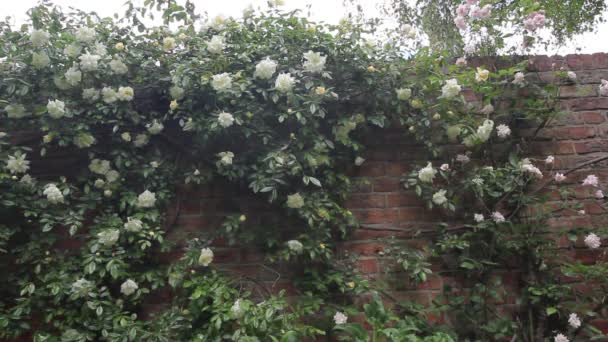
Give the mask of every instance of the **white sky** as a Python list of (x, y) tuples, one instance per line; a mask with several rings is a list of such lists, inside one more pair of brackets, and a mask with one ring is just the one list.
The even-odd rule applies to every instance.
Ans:
[[(608, 23), (604, 23), (598, 26), (597, 32), (585, 34), (575, 38), (570, 45), (558, 49), (552, 48), (545, 50), (541, 49), (534, 52), (551, 55), (556, 54), (608, 52), (608, 44), (605, 43), (608, 36)], [(324, 21), (328, 23), (336, 23), (347, 13), (343, 4), (343, 0), (286, 0), (284, 8), (289, 10), (298, 8), (306, 11), (307, 5), (311, 5), (311, 18), (316, 21)], [(256, 7), (261, 6), (266, 6), (267, 0), (194, 0), (198, 12), (207, 11), (211, 17), (219, 14), (236, 17), (240, 16), (243, 9), (251, 3)], [(125, 0), (53, 0), (55, 4), (67, 7), (72, 6), (87, 11), (94, 11), (103, 16), (110, 16), (115, 13), (122, 13)], [(14, 22), (20, 24), (26, 19), (26, 10), (37, 4), (37, 0), (0, 0), (1, 10), (0, 16), (11, 16), (15, 18)], [(366, 16), (378, 16), (379, 12), (375, 6), (383, 0), (363, 0)]]

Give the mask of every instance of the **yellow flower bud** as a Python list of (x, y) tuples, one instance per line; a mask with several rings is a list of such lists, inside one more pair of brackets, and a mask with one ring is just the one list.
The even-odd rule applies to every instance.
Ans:
[(326, 88), (321, 86), (315, 88), (315, 92), (316, 94), (321, 96), (325, 94), (326, 92)]
[(124, 49), (125, 47), (123, 43), (121, 42), (119, 42), (115, 44), (115, 49), (119, 51), (125, 50)]

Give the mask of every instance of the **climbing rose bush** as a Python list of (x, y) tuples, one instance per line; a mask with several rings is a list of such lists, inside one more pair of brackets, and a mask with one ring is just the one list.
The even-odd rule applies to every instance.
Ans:
[[(428, 341), (493, 340), (514, 336), (530, 342), (536, 337), (565, 341), (598, 333), (589, 322), (596, 313), (581, 309), (591, 304), (603, 305), (603, 299), (571, 294), (572, 286), (556, 281), (563, 275), (585, 279), (605, 289), (606, 266), (573, 263), (547, 267), (551, 243), (533, 227), (543, 226), (548, 216), (522, 217), (519, 209), (539, 203), (540, 197), (526, 194), (527, 186), (548, 178), (547, 186), (566, 181), (568, 175), (537, 167), (554, 161), (529, 159), (521, 153), (488, 157), (495, 143), (516, 145), (523, 137), (516, 133), (518, 119), (544, 124), (556, 116), (555, 87), (526, 83), (526, 61), (503, 70), (467, 67), (467, 58), (423, 48), (406, 58), (396, 42), (379, 46), (368, 39), (375, 34), (373, 27), (345, 19), (338, 26), (314, 23), (294, 12), (280, 11), (281, 1), (271, 1), (263, 12), (247, 8), (242, 18), (203, 18), (189, 1), (183, 6), (173, 2), (149, 1), (143, 8), (128, 2), (125, 15), (112, 19), (77, 11), (68, 13), (47, 3), (31, 9), (29, 22), (18, 30), (5, 21), (0, 28), (0, 112), (6, 118), (0, 141), (3, 222), (0, 226), (0, 266), (6, 275), (1, 281), (0, 337), (32, 336), (35, 341), (216, 341), (295, 341), (327, 334), (354, 341)], [(379, 296), (379, 288), (336, 254), (336, 241), (347, 237), (358, 225), (352, 213), (342, 206), (352, 184), (345, 171), (365, 164), (364, 136), (395, 125), (427, 149), (429, 157), (402, 179), (431, 207), (436, 206), (464, 223), (465, 230), (455, 234), (441, 226), (436, 243), (426, 251), (451, 259), (474, 283), (468, 296), (447, 294), (445, 304), (423, 309), (411, 302), (390, 311)], [(217, 229), (180, 238), (172, 237), (184, 191), (220, 181), (243, 186), (274, 209), (277, 220), (249, 220), (243, 212), (230, 213)], [(292, 266), (299, 302), (288, 301), (283, 291), (272, 295), (254, 281), (231, 277), (215, 269), (215, 241), (256, 245), (265, 252), (265, 268), (281, 262)], [(501, 284), (487, 285), (508, 256), (526, 261), (530, 278), (513, 319), (497, 318), (495, 300)], [(424, 282), (431, 271), (426, 254), (400, 246), (385, 257), (396, 259), (411, 281)], [(456, 23), (461, 29), (492, 21), (492, 4), (469, 1), (458, 6)], [(537, 99), (514, 111), (500, 107), (501, 94), (524, 87)], [(606, 232), (575, 228), (563, 234), (595, 250), (601, 247)], [(467, 318), (463, 325), (432, 324), (423, 316), (428, 310)], [(529, 12), (523, 25), (531, 32), (544, 26), (543, 11)], [(591, 174), (581, 184), (594, 190), (597, 201), (603, 201), (603, 184)], [(164, 26), (147, 27), (142, 18), (151, 11), (161, 16)], [(173, 298), (150, 312), (148, 304), (165, 292)], [(361, 307), (346, 299), (369, 293), (371, 300)], [(480, 95), (482, 104), (466, 102), (463, 89)], [(579, 205), (564, 191), (564, 207), (580, 211)], [(451, 143), (467, 150), (452, 154), (438, 147)], [(370, 332), (348, 317), (365, 317)], [(603, 80), (599, 92), (605, 97), (608, 87)], [(55, 172), (56, 157), (66, 163)], [(412, 27), (406, 37), (416, 38)]]

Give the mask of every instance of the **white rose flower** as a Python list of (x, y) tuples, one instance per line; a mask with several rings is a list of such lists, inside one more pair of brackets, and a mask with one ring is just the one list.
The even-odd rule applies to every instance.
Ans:
[(336, 325), (341, 325), (347, 323), (348, 319), (348, 318), (344, 313), (337, 311), (339, 312), (336, 312), (333, 318)]
[(40, 69), (45, 67), (49, 65), (50, 63), (50, 59), (48, 55), (44, 52), (34, 52), (32, 55), (32, 65), (36, 68)]
[(182, 88), (178, 86), (174, 86), (170, 88), (170, 94), (172, 98), (176, 100), (180, 100), (183, 99), (185, 92), (186, 91)]
[(224, 29), (226, 25), (229, 20), (224, 16), (225, 15), (219, 14), (209, 20), (206, 25), (209, 27), (218, 31), (220, 31)]
[(85, 101), (92, 102), (97, 101), (100, 97), (100, 91), (94, 88), (85, 88), (87, 89), (83, 89), (82, 96)]
[(209, 248), (203, 248), (201, 251), (200, 255), (198, 260), (199, 264), (205, 267), (209, 266), (213, 260), (214, 256), (214, 255), (213, 251)]
[(114, 170), (111, 170), (107, 172), (105, 176), (106, 176), (106, 180), (111, 183), (117, 181), (120, 177), (120, 175), (118, 171)]
[(121, 293), (127, 296), (128, 296), (132, 294), (138, 289), (138, 286), (136, 282), (130, 279), (127, 279), (126, 281), (121, 284)]
[(14, 156), (8, 156), (7, 164), (7, 168), (11, 174), (18, 174), (28, 172), (30, 162), (24, 158), (26, 158), (26, 154), (21, 154), (20, 152), (16, 152)]
[(65, 77), (66, 82), (72, 86), (75, 86), (82, 81), (82, 72), (78, 69), (79, 68), (75, 65), (68, 69), (64, 75)]
[(105, 103), (110, 104), (116, 102), (118, 99), (118, 95), (116, 91), (110, 87), (104, 87), (101, 91), (102, 96)]
[(475, 78), (477, 82), (484, 82), (488, 80), (490, 72), (488, 70), (481, 68), (478, 67), (475, 76)]
[(501, 223), (505, 221), (505, 219), (503, 215), (499, 212), (497, 211), (492, 214), (492, 219), (497, 223)]
[(459, 163), (465, 164), (469, 162), (470, 162), (470, 157), (468, 155), (464, 154), (458, 154), (456, 157), (456, 161), (461, 162)]
[(139, 232), (143, 227), (143, 222), (140, 220), (129, 217), (124, 225), (125, 230), (131, 232)]
[(134, 95), (134, 91), (132, 87), (127, 87), (129, 86), (125, 87), (119, 87), (117, 95), (117, 98), (122, 101), (130, 101), (133, 99)]
[(149, 133), (153, 135), (159, 134), (164, 128), (164, 125), (155, 119), (152, 123), (147, 124), (146, 127)]
[(440, 170), (445, 171), (443, 172), (449, 171), (450, 167), (449, 164), (445, 163), (446, 164), (442, 164), (440, 167)]
[(63, 52), (66, 56), (71, 58), (75, 58), (80, 55), (81, 51), (81, 46), (76, 44), (70, 44), (64, 48)]
[(480, 222), (484, 221), (485, 219), (483, 214), (476, 213), (475, 215), (474, 213), (474, 220), (479, 223)]
[(94, 183), (94, 186), (99, 189), (103, 188), (105, 185), (105, 181), (101, 179), (96, 179)]
[(569, 342), (569, 339), (564, 335), (560, 333), (554, 337), (554, 342)]
[(584, 186), (588, 186), (597, 187), (599, 184), (599, 180), (597, 176), (593, 175), (588, 175), (583, 181), (582, 185)]
[(552, 164), (554, 161), (554, 156), (550, 155), (545, 159), (545, 164)]
[(608, 80), (602, 79), (599, 88), (600, 96), (608, 96)]
[(111, 70), (116, 74), (125, 74), (129, 71), (127, 65), (120, 60), (118, 59), (112, 59), (109, 64)]
[(300, 241), (296, 240), (288, 240), (287, 243), (288, 249), (297, 254), (300, 254), (303, 250), (303, 245)]
[(162, 42), (163, 48), (165, 51), (169, 51), (174, 49), (176, 46), (176, 40), (172, 37), (165, 37)]
[(365, 159), (359, 156), (357, 156), (354, 162), (355, 165), (357, 166), (361, 166), (365, 161)]
[(254, 77), (261, 79), (269, 79), (273, 76), (276, 71), (278, 63), (274, 61), (268, 57), (256, 64), (256, 69), (254, 73)]
[(97, 42), (94, 47), (93, 50), (96, 55), (102, 56), (106, 56), (107, 54), (107, 48), (103, 43)]
[(507, 125), (501, 124), (496, 127), (497, 133), (497, 135), (501, 138), (505, 138), (509, 136), (511, 134), (511, 130)]
[(522, 161), (521, 168), (523, 172), (529, 173), (540, 179), (543, 178), (543, 175), (539, 168), (535, 166), (531, 163), (529, 159), (528, 160), (527, 158)]
[(575, 329), (578, 329), (581, 325), (582, 323), (580, 319), (576, 313), (571, 313), (569, 316), (568, 322), (571, 327)]
[(603, 199), (605, 196), (603, 192), (603, 191), (598, 189), (594, 194), (594, 196), (598, 199)]
[(49, 100), (47, 104), (47, 110), (49, 114), (52, 118), (58, 119), (64, 116), (65, 114), (65, 103), (59, 100), (52, 100), (54, 101)]
[(63, 203), (64, 199), (64, 197), (62, 193), (56, 185), (52, 183), (46, 185), (44, 190), (43, 193), (47, 198), (48, 202), (56, 204), (57, 203)]
[(327, 56), (323, 56), (318, 52), (309, 51), (303, 55), (305, 61), (303, 64), (303, 69), (308, 72), (314, 73), (318, 73), (322, 72), (325, 66)]
[(110, 190), (108, 189), (103, 192), (103, 193), (105, 197), (109, 197), (113, 195), (111, 194), (114, 193)]
[(418, 173), (418, 177), (422, 182), (431, 183), (432, 183), (433, 180), (437, 171), (433, 168), (431, 163), (429, 162), (426, 167), (422, 168)]
[(41, 47), (45, 45), (49, 42), (50, 36), (51, 35), (47, 32), (42, 30), (33, 30), (30, 35), (30, 41), (34, 47)]
[(571, 71), (568, 71), (567, 74), (568, 79), (574, 82), (577, 80), (577, 76), (575, 72)]
[(411, 98), (412, 90), (409, 88), (398, 88), (400, 89), (396, 89), (396, 91), (398, 99), (403, 101), (407, 100)]
[(23, 105), (19, 104), (9, 104), (4, 108), (7, 113), (7, 117), (17, 119), (29, 116), (31, 114), (27, 112), (26, 113), (26, 109)]
[(446, 194), (446, 190), (439, 190), (439, 191), (433, 194), (432, 199), (433, 203), (440, 206), (446, 203), (447, 201), (447, 199), (445, 195)]
[(220, 163), (225, 166), (232, 165), (234, 155), (232, 152), (228, 151), (224, 152), (217, 153), (220, 158)]
[(147, 208), (153, 207), (155, 205), (156, 199), (155, 193), (148, 191), (150, 190), (145, 190), (145, 191), (141, 193), (138, 197), (137, 205), (138, 207)]
[(146, 145), (149, 141), (149, 136), (145, 134), (138, 134), (135, 139), (134, 141), (134, 145), (137, 147), (142, 147)]
[(494, 108), (492, 104), (488, 104), (482, 108), (480, 112), (485, 115), (489, 115), (494, 112), (495, 109)]
[(29, 174), (25, 174), (20, 180), (20, 183), (30, 186), (34, 184), (34, 180)]
[(441, 97), (446, 98), (451, 98), (456, 96), (460, 93), (461, 89), (461, 87), (456, 79), (451, 79), (446, 81), (446, 83), (442, 88), (442, 93)]
[(525, 81), (525, 76), (523, 72), (517, 72), (514, 76), (514, 80), (511, 82), (514, 84), (519, 85), (524, 83)]
[(77, 40), (84, 43), (90, 43), (94, 41), (96, 36), (95, 30), (93, 28), (85, 27), (83, 26), (78, 29), (75, 34)]
[(71, 286), (71, 292), (77, 296), (78, 297), (82, 297), (87, 296), (89, 292), (93, 289), (93, 283), (83, 278), (81, 278), (72, 283)]
[(566, 178), (566, 176), (561, 173), (556, 173), (554, 177), (554, 180), (559, 183), (564, 181)]
[(230, 74), (226, 73), (222, 73), (222, 74), (213, 75), (211, 84), (213, 88), (213, 89), (219, 92), (225, 91), (230, 89), (232, 85), (232, 80)]
[(231, 308), (231, 311), (234, 317), (239, 318), (243, 317), (244, 311), (241, 304), (241, 299), (237, 299), (233, 304)]
[(207, 51), (214, 54), (218, 54), (222, 53), (225, 47), (225, 43), (224, 38), (223, 36), (215, 35), (211, 38), (211, 40), (207, 42)]
[(283, 93), (287, 93), (287, 92), (291, 91), (295, 83), (295, 78), (290, 75), (290, 73), (282, 73), (277, 76), (277, 78), (275, 82), (275, 88), (279, 91)]
[(89, 165), (89, 170), (94, 173), (102, 175), (105, 175), (111, 170), (110, 161), (107, 160), (93, 159)]
[(587, 247), (591, 249), (596, 249), (600, 247), (601, 245), (601, 239), (596, 234), (592, 233), (590, 233), (585, 237), (584, 242)]
[(297, 209), (303, 207), (305, 203), (303, 197), (298, 193), (293, 193), (295, 194), (288, 195), (286, 203), (289, 208)]
[(218, 122), (220, 125), (221, 126), (225, 128), (232, 126), (235, 120), (233, 116), (229, 113), (223, 112), (218, 115)]
[(96, 139), (90, 134), (86, 133), (79, 133), (74, 139), (74, 143), (77, 147), (82, 148), (87, 148), (91, 146), (95, 143)]
[(119, 239), (120, 235), (120, 231), (117, 229), (107, 229), (97, 234), (98, 239), (101, 244), (107, 247), (110, 247), (114, 245)]
[(86, 72), (89, 71), (93, 71), (97, 70), (98, 66), (98, 62), (101, 57), (102, 56), (97, 55), (93, 55), (87, 52), (79, 57), (81, 70)]
[(124, 141), (129, 142), (130, 142), (132, 138), (131, 137), (130, 133), (128, 132), (123, 132), (121, 135), (121, 137)]

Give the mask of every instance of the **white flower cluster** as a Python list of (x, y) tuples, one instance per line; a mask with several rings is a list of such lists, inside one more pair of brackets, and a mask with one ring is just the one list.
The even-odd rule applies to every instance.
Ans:
[(214, 255), (213, 251), (209, 248), (203, 248), (198, 259), (198, 263), (203, 266), (206, 267), (210, 265), (213, 260), (214, 256)]
[(156, 198), (155, 193), (148, 191), (150, 190), (145, 190), (145, 191), (141, 193), (138, 197), (137, 202), (137, 206), (143, 208), (149, 208), (154, 207), (154, 206), (156, 202)]
[(471, 147), (480, 144), (485, 143), (489, 139), (494, 128), (494, 121), (486, 119), (478, 128), (476, 132), (464, 138), (463, 142), (467, 147)]
[(288, 242), (287, 240), (287, 245), (290, 251), (295, 252), (293, 253), (298, 254), (302, 253), (303, 249), (303, 245), (300, 241), (296, 240), (289, 240)]
[(232, 83), (232, 79), (229, 73), (223, 73), (221, 74), (213, 75), (211, 84), (214, 90), (218, 92), (223, 92), (231, 89)]
[(18, 152), (13, 155), (8, 157), (7, 164), (7, 168), (11, 174), (17, 174), (24, 173), (28, 171), (30, 162), (26, 158), (26, 154)]
[(218, 115), (218, 119), (217, 120), (221, 127), (222, 126), (223, 128), (227, 128), (231, 126), (232, 126), (235, 120), (232, 114), (224, 112), (223, 112)]
[(30, 115), (31, 114), (26, 111), (26, 109), (23, 105), (19, 104), (9, 104), (4, 108), (7, 113), (7, 117), (9, 118), (18, 119), (26, 117)]
[(114, 245), (119, 239), (120, 235), (120, 231), (117, 229), (107, 229), (97, 234), (98, 239), (101, 244), (107, 247), (110, 247)]
[(529, 159), (525, 158), (521, 163), (521, 170), (525, 172), (530, 174), (539, 179), (543, 179), (543, 174), (538, 167), (534, 166)]
[(441, 97), (444, 98), (451, 98), (456, 96), (460, 93), (461, 89), (461, 87), (456, 79), (449, 79), (451, 80), (447, 80), (445, 84), (442, 88), (442, 93)]
[(288, 195), (286, 205), (290, 208), (297, 209), (303, 207), (305, 203), (303, 197), (298, 193), (293, 193), (295, 194)]
[(51, 183), (47, 184), (43, 192), (49, 202), (54, 204), (58, 203), (62, 203), (64, 202), (64, 198), (63, 194), (55, 184)]
[(121, 293), (127, 296), (128, 296), (134, 293), (139, 288), (137, 283), (131, 279), (127, 279), (126, 281), (121, 284)]
[(127, 231), (132, 232), (140, 232), (143, 227), (143, 223), (141, 220), (134, 218), (129, 217), (124, 225), (124, 229)]
[(57, 119), (58, 119), (66, 115), (65, 104), (63, 101), (57, 100), (49, 100), (47, 106), (47, 111), (52, 118)]
[(327, 56), (323, 56), (318, 52), (309, 51), (303, 54), (305, 61), (303, 64), (303, 69), (308, 72), (314, 73), (318, 73), (322, 72), (325, 67), (326, 60)]
[(602, 79), (599, 87), (599, 91), (601, 96), (608, 96), (608, 80), (606, 80)]
[(295, 78), (290, 75), (290, 73), (282, 73), (277, 76), (276, 82), (275, 80), (275, 87), (279, 92), (286, 93), (292, 90), (292, 89), (295, 84)]
[(429, 162), (426, 167), (422, 168), (418, 173), (418, 178), (423, 182), (428, 183), (432, 183), (433, 180), (437, 171), (433, 168), (431, 163)]
[(254, 73), (254, 77), (257, 78), (266, 80), (272, 78), (272, 77), (276, 71), (278, 63), (274, 61), (268, 57), (256, 64), (256, 69)]
[(226, 166), (232, 165), (234, 156), (235, 156), (233, 152), (228, 151), (217, 153), (220, 158), (220, 164)]

